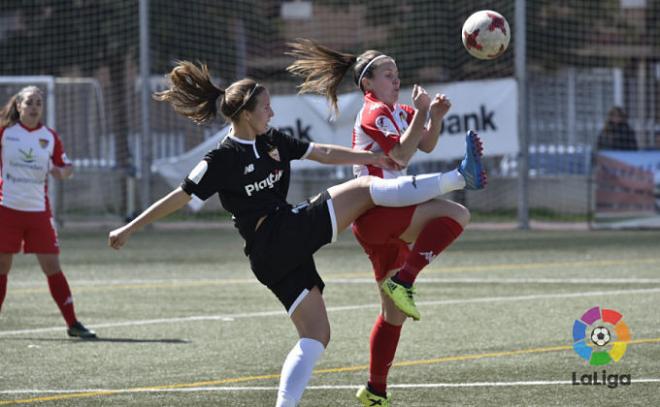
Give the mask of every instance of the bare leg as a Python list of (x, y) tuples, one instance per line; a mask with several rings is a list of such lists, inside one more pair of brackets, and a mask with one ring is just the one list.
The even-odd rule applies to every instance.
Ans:
[(358, 178), (354, 179), (341, 184), (330, 187), (328, 191), (332, 199), (334, 209), (337, 222), (337, 232), (341, 232), (363, 213), (375, 206), (370, 195), (369, 186), (375, 177), (367, 176)]
[(36, 254), (39, 263), (44, 274), (49, 277), (60, 272), (61, 268), (59, 260), (59, 254)]
[(278, 393), (276, 407), (295, 407), (300, 400), (310, 378), (315, 364), (321, 356), (330, 339), (330, 327), (323, 299), (318, 288), (314, 287), (307, 295), (294, 311), (291, 318), (301, 338), (291, 350), (283, 364)]
[(300, 338), (307, 338), (314, 339), (322, 343), (325, 348), (328, 344), (330, 339), (330, 326), (323, 298), (318, 288), (314, 287), (297, 307), (291, 316), (291, 319), (297, 330)]

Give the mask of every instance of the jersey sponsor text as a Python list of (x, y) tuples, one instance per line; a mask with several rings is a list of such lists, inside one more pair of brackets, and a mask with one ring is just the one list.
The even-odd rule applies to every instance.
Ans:
[(273, 188), (276, 182), (278, 182), (282, 177), (283, 171), (276, 170), (274, 173), (270, 173), (267, 177), (260, 181), (255, 182), (244, 186), (247, 196), (252, 196), (252, 193), (268, 188)]

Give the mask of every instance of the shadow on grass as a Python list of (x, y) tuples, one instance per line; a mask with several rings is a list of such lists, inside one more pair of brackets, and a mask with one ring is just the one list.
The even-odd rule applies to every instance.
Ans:
[(185, 344), (192, 343), (192, 341), (183, 339), (147, 339), (125, 338), (115, 338), (103, 337), (92, 339), (68, 338), (47, 338), (25, 337), (13, 337), (11, 338), (0, 338), (0, 341), (24, 341), (47, 342), (80, 343), (95, 343), (99, 342), (118, 343), (151, 343), (174, 344)]

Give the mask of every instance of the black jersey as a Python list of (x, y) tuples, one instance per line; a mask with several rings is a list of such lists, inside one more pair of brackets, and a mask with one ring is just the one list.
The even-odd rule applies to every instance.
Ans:
[(246, 254), (248, 253), (258, 219), (279, 209), (290, 205), (286, 200), (290, 177), (290, 160), (303, 159), (311, 152), (312, 147), (310, 143), (295, 139), (271, 127), (265, 134), (257, 136), (255, 141), (242, 140), (230, 134), (221, 141), (217, 148), (207, 153), (203, 160), (194, 168), (181, 185), (182, 189), (189, 194), (204, 200), (218, 192), (222, 206), (233, 215), (235, 225), (246, 242)]

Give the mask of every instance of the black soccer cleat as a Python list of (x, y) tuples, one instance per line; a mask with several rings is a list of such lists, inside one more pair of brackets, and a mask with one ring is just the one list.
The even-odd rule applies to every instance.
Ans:
[(77, 337), (83, 339), (95, 339), (98, 337), (94, 331), (87, 328), (81, 323), (77, 320), (74, 324), (67, 329), (67, 333), (69, 337)]

